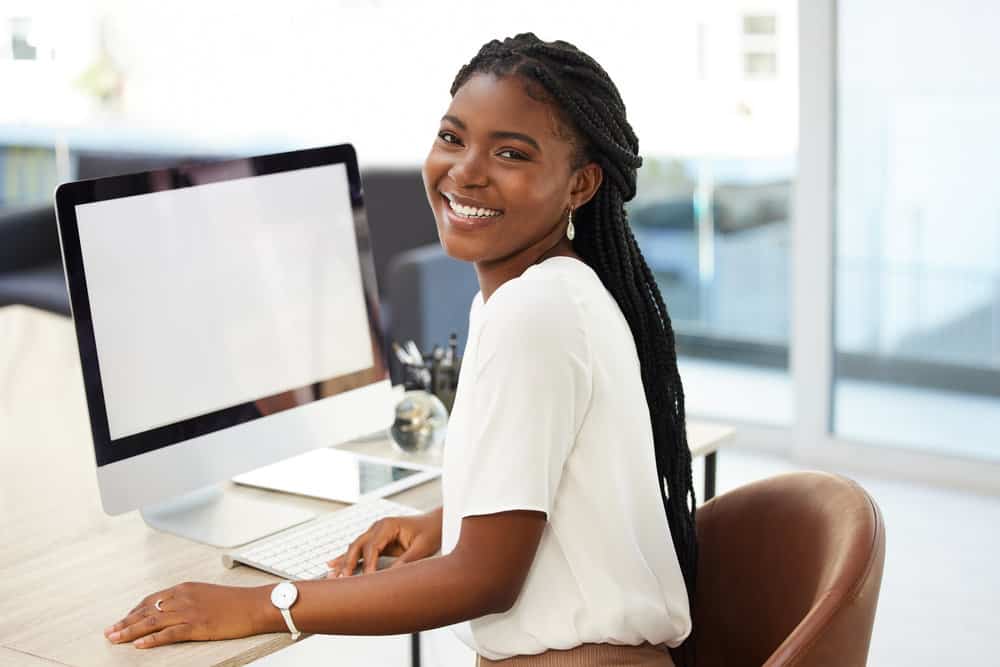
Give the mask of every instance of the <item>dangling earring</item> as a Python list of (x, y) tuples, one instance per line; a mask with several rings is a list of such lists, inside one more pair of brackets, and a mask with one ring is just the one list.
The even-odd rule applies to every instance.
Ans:
[(571, 241), (575, 238), (575, 231), (574, 226), (572, 221), (572, 217), (573, 209), (569, 208), (568, 223), (566, 233), (567, 238)]

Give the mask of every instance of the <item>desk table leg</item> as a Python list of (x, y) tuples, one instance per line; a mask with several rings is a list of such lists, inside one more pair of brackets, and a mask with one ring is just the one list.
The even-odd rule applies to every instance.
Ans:
[(704, 471), (704, 497), (703, 502), (706, 502), (715, 496), (716, 478), (716, 452), (711, 452), (705, 456)]
[(420, 646), (420, 635), (418, 631), (411, 634), (411, 663), (412, 667), (420, 667), (421, 663)]

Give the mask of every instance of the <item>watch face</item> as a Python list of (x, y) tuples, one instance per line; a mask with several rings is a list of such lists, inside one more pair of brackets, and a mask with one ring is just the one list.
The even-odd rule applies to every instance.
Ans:
[(297, 589), (291, 582), (282, 582), (273, 589), (271, 595), (271, 600), (274, 605), (280, 609), (289, 609), (296, 600), (298, 593)]

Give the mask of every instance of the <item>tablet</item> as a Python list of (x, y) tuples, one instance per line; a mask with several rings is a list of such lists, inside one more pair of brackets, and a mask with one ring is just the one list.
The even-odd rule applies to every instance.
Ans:
[(439, 469), (398, 461), (389, 462), (378, 458), (332, 448), (326, 448), (313, 451), (236, 476), (232, 480), (239, 484), (345, 503), (355, 503), (366, 499), (387, 497), (440, 476)]

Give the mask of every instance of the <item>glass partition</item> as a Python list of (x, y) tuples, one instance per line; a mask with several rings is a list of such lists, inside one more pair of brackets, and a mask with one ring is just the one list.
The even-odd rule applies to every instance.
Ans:
[(995, 6), (987, 0), (916, 4), (895, 0), (876, 3), (842, 0), (838, 2), (837, 158), (836, 179), (834, 432), (845, 438), (977, 458), (1000, 459), (995, 433), (1000, 429), (1000, 192), (995, 183), (1000, 164), (1000, 51), (995, 32)]

